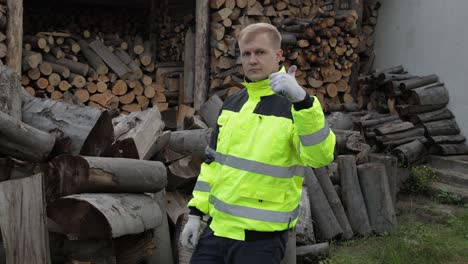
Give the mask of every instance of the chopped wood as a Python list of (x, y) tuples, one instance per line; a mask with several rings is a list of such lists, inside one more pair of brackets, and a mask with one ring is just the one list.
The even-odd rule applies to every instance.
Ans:
[(105, 63), (104, 62), (94, 51), (89, 48), (89, 44), (84, 40), (81, 40), (78, 42), (81, 48), (81, 51), (83, 55), (91, 66), (99, 75), (103, 75), (107, 74), (109, 70)]
[(98, 40), (95, 40), (89, 44), (89, 47), (122, 79), (125, 79), (130, 75), (131, 71), (122, 61), (109, 50), (107, 48), (103, 43)]

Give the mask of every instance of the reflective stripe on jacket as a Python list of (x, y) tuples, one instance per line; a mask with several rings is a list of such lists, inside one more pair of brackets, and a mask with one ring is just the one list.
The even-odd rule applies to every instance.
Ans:
[(218, 119), (218, 126), (207, 149), (209, 160), (202, 164), (201, 171), (188, 206), (195, 207), (205, 214), (209, 214), (213, 218), (210, 226), (214, 231), (215, 235), (240, 240), (245, 240), (244, 230), (264, 231), (265, 232), (286, 230), (297, 223), (303, 179), (312, 173), (311, 167), (322, 167), (330, 163), (334, 158), (335, 136), (326, 123), (319, 101), (314, 97), (312, 107), (296, 111), (291, 103), (281, 96), (274, 94), (267, 80), (244, 84), (247, 88), (227, 98)]

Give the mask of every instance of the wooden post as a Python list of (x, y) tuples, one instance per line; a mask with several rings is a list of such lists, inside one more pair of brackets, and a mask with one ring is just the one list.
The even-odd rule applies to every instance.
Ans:
[(209, 60), (210, 58), (209, 51), (209, 0), (197, 0), (196, 3), (196, 23), (195, 56), (195, 83), (194, 106), (195, 110), (199, 110), (202, 104), (205, 102), (208, 88), (209, 86), (209, 78), (208, 74), (209, 66)]
[(7, 33), (6, 35), (8, 51), (7, 55), (6, 64), (9, 67), (21, 77), (22, 50), (23, 20), (23, 0), (7, 0), (8, 15), (7, 28)]
[(195, 63), (195, 35), (190, 28), (185, 35), (184, 70), (184, 94), (183, 103), (188, 104), (192, 103), (194, 99), (194, 89), (195, 85), (194, 80), (194, 72), (196, 71), (194, 63)]
[(46, 224), (46, 213), (42, 183), (42, 174), (37, 175), (21, 179), (8, 181), (0, 183), (0, 227), (4, 243), (6, 258), (6, 263), (28, 263), (47, 264), (51, 263), (49, 245), (49, 241)]

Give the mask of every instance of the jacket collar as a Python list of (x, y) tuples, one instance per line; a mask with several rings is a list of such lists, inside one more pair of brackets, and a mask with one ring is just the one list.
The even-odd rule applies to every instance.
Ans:
[[(274, 94), (274, 92), (271, 88), (270, 86), (270, 82), (269, 78), (263, 80), (252, 82), (249, 79), (245, 78), (243, 83), (242, 83), (247, 89), (247, 93), (248, 91), (249, 98), (259, 98), (264, 96), (268, 96)], [(286, 67), (282, 66), (281, 67), (278, 72), (286, 72), (285, 68)]]

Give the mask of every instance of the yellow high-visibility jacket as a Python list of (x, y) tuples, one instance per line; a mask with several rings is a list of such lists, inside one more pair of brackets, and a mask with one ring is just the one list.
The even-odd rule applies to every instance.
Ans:
[(323, 167), (334, 160), (335, 136), (328, 126), (319, 101), (307, 95), (304, 101), (293, 104), (283, 97), (275, 94), (270, 88), (268, 79), (256, 82), (244, 82), (246, 89), (230, 96), (225, 101), (217, 121), (218, 125), (212, 136), (210, 144), (207, 148), (208, 160), (202, 164), (200, 174), (193, 192), (193, 196), (188, 205), (190, 210), (210, 215), (212, 219), (210, 226), (215, 235), (238, 240), (245, 240), (245, 230), (268, 232), (285, 230), (294, 226), (297, 222), (303, 179), (312, 173), (311, 167)]

